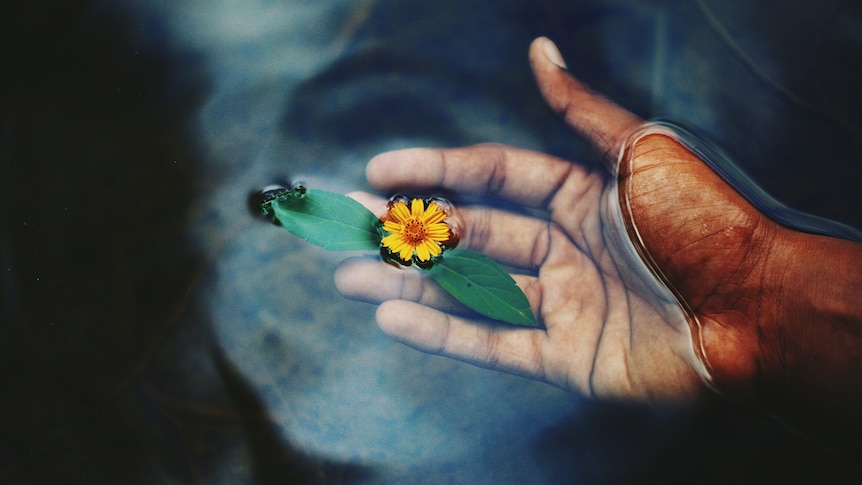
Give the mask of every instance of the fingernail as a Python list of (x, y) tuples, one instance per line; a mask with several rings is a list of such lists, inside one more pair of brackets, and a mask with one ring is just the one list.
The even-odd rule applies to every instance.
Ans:
[(549, 61), (561, 69), (567, 69), (566, 63), (563, 58), (555, 44), (549, 39), (545, 38), (543, 45), (543, 50), (545, 54)]

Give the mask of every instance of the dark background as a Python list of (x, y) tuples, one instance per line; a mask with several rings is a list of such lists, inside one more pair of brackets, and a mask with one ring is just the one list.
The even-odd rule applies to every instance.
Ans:
[(726, 149), (755, 182), (792, 207), (862, 228), (857, 188), (862, 178), (862, 90), (857, 89), (862, 56), (862, 11), (850, 2), (650, 2), (620, 1), (526, 2), (300, 1), (229, 3), (130, 1), (111, 2), (49, 1), (3, 7), (0, 158), (0, 483), (587, 483), (617, 481), (728, 482), (859, 478), (838, 452), (809, 441), (757, 412), (717, 399), (690, 410), (643, 409), (619, 404), (593, 403), (537, 383), (414, 352), (389, 340), (374, 327), (372, 307), (339, 299), (330, 278), (340, 256), (318, 251), (251, 217), (246, 208), (247, 193), (278, 178), (296, 178), (334, 191), (365, 189), (364, 162), (383, 150), (416, 145), (450, 146), (495, 141), (556, 154), (584, 164), (596, 160), (545, 108), (532, 83), (525, 55), (530, 39), (543, 34), (557, 41), (573, 74), (645, 118), (667, 117), (697, 129)]

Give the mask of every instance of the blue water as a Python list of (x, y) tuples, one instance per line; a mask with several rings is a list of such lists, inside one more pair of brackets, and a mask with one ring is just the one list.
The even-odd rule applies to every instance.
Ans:
[(646, 119), (666, 118), (696, 128), (725, 150), (748, 176), (785, 205), (859, 229), (862, 225), (856, 189), (862, 176), (862, 92), (853, 73), (862, 63), (862, 19), (858, 8), (842, 2), (659, 1), (491, 2), (385, 0), (166, 2), (125, 0), (27, 7), (4, 20), (11, 53), (4, 123), (2, 270), (3, 419), (0, 437), (0, 482), (133, 483), (584, 483), (656, 479), (678, 481), (705, 475), (732, 481), (845, 473), (833, 456), (750, 410), (719, 401), (684, 410), (643, 409), (622, 403), (594, 403), (550, 386), (414, 351), (391, 340), (375, 328), (373, 306), (345, 300), (336, 293), (331, 275), (343, 254), (322, 251), (252, 217), (245, 203), (250, 192), (280, 179), (302, 180), (307, 186), (341, 192), (368, 190), (363, 165), (378, 152), (411, 146), (456, 146), (491, 141), (548, 152), (582, 164), (601, 162), (543, 106), (525, 61), (527, 45), (540, 34), (558, 43), (571, 72)]

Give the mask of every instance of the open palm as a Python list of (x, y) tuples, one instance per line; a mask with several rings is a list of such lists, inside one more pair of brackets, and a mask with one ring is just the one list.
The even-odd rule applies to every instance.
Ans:
[[(400, 269), (365, 259), (347, 260), (339, 269), (335, 280), (340, 291), (349, 297), (380, 304), (376, 321), (385, 332), (415, 348), (543, 380), (558, 386), (599, 397), (660, 401), (689, 398), (705, 389), (704, 378), (715, 378), (729, 385), (749, 379), (762, 363), (756, 362), (757, 348), (745, 348), (750, 332), (771, 331), (760, 323), (762, 301), (770, 296), (758, 285), (769, 266), (765, 250), (780, 231), (671, 136), (647, 133), (628, 149), (619, 178), (609, 169), (592, 169), (544, 154), (497, 145), (484, 145), (451, 150), (415, 149), (382, 154), (368, 163), (368, 182), (385, 193), (400, 191), (419, 193), (449, 192), (491, 202), (463, 206), (458, 213), (463, 222), (461, 247), (483, 252), (513, 269), (515, 280), (525, 292), (542, 327), (537, 329), (513, 327), (474, 317), (419, 271)], [(550, 107), (610, 161), (643, 121), (581, 85), (558, 66), (545, 38), (531, 45), (531, 62), (539, 85)], [(353, 194), (377, 214), (385, 212), (385, 201), (375, 195)], [(682, 305), (652, 276), (643, 260), (674, 290)]]

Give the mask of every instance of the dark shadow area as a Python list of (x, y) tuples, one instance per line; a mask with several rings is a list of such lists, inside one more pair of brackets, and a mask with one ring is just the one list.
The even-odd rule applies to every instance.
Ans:
[(280, 123), (283, 132), (321, 164), (337, 158), (340, 153), (384, 146), (387, 142), (409, 140), (417, 145), (455, 147), (487, 142), (513, 143), (511, 139), (489, 138), (489, 133), (503, 133), (521, 126), (542, 143), (543, 151), (588, 163), (596, 162), (583, 141), (572, 136), (566, 127), (549, 117), (530, 70), (527, 57), (529, 43), (537, 36), (563, 30), (556, 17), (561, 7), (548, 2), (533, 3), (514, 0), (466, 6), (462, 2), (447, 0), (430, 6), (421, 2), (374, 1), (366, 22), (357, 28), (343, 54), (325, 69), (300, 83)]
[(709, 397), (696, 408), (676, 410), (639, 407), (632, 405), (593, 402), (586, 406), (583, 413), (547, 432), (536, 443), (534, 457), (546, 473), (547, 483), (688, 483), (711, 484), (736, 483), (858, 483), (862, 475), (855, 458), (844, 457), (770, 419), (758, 411), (729, 403), (718, 397)]
[[(205, 310), (197, 308), (193, 296), (205, 279), (206, 265), (189, 240), (188, 225), (196, 192), (195, 173), (203, 169), (188, 122), (208, 93), (207, 77), (187, 67), (193, 61), (162, 51), (142, 50), (133, 41), (135, 24), (112, 11), (96, 8), (95, 2), (42, 2), (6, 8), (2, 20), (3, 75), (0, 144), (0, 306), (0, 482), (7, 483), (249, 483), (337, 483), (360, 476), (365, 470), (308, 456), (287, 444), (250, 387), (217, 353)], [(154, 28), (149, 42), (166, 42), (165, 33)]]
[(767, 3), (737, 2), (692, 2), (692, 24), (702, 26), (703, 38), (721, 47), (712, 54), (733, 60), (733, 72), (713, 93), (714, 99), (704, 100), (714, 107), (723, 132), (717, 141), (753, 179), (771, 195), (794, 209), (862, 228), (862, 215), (856, 189), (862, 176), (862, 164), (858, 163), (862, 142), (862, 123), (859, 116), (862, 97), (858, 88), (858, 66), (862, 65), (862, 46), (857, 33), (862, 22), (862, 6), (856, 2), (839, 2), (830, 5), (809, 1), (791, 3), (778, 14)]
[[(436, 66), (430, 66), (400, 58), (399, 52), (387, 43), (368, 51), (359, 53), (333, 65), (321, 74), (311, 78), (300, 85), (294, 102), (282, 122), (283, 131), (312, 145), (343, 149), (367, 143), (376, 143), (401, 136), (412, 137), (433, 135), (444, 140), (459, 140), (463, 137), (455, 121), (448, 116), (447, 104), (438, 103), (441, 98), (467, 97), (469, 80), (449, 77)], [(429, 99), (425, 94), (436, 89), (442, 94), (440, 98)], [(324, 161), (332, 158), (332, 153), (325, 153), (319, 158)], [(322, 138), (321, 142), (315, 143), (316, 138)]]

